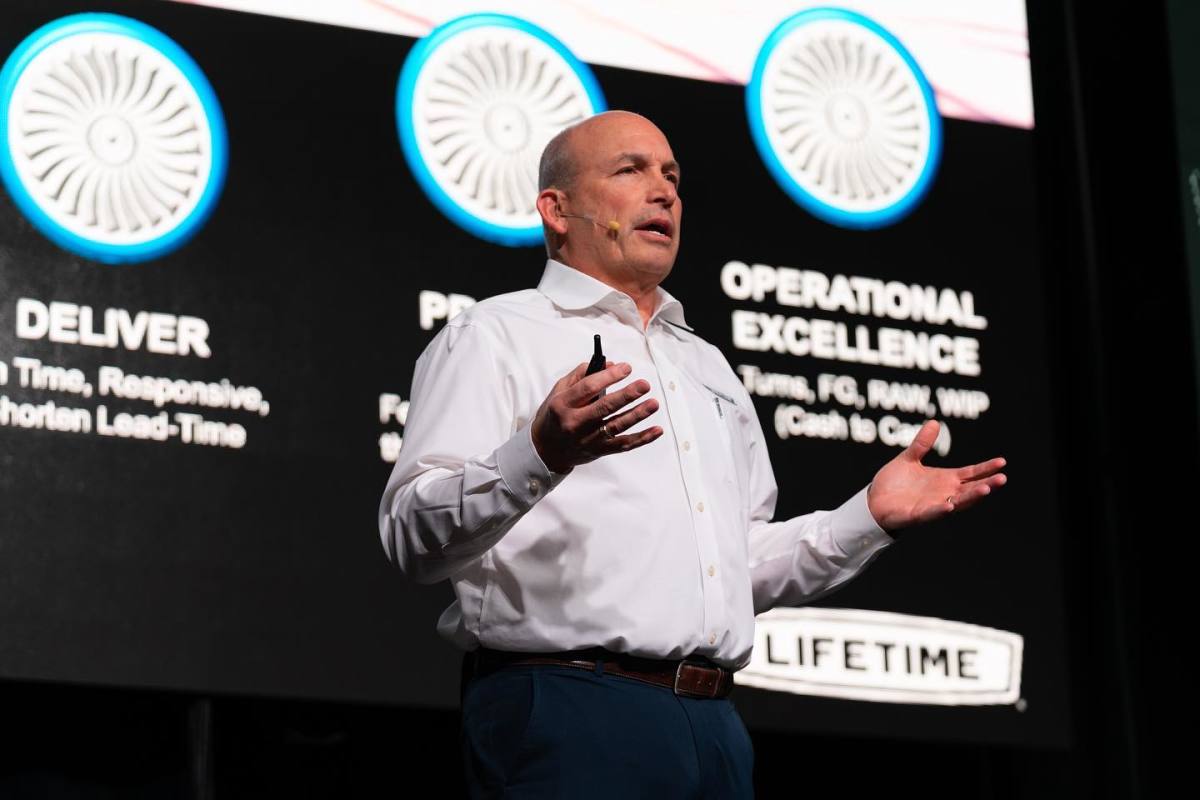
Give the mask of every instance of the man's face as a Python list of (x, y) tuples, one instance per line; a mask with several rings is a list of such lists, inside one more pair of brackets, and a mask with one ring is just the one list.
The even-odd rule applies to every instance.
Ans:
[[(574, 267), (588, 267), (622, 282), (632, 280), (642, 285), (662, 283), (675, 262), (679, 246), (682, 205), (678, 194), (680, 171), (664, 134), (647, 119), (631, 113), (609, 113), (579, 127), (570, 140), (578, 171), (563, 204), (566, 213), (590, 215), (599, 225), (580, 219), (568, 219), (568, 245)], [(614, 233), (605, 227), (614, 219), (621, 227)]]

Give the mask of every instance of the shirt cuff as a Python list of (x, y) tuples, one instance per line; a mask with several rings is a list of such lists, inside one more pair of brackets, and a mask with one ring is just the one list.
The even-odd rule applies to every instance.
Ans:
[(521, 429), (496, 451), (497, 470), (515, 498), (527, 509), (539, 500), (565, 478), (568, 473), (554, 473), (544, 464), (532, 443), (531, 424)]
[(893, 542), (894, 538), (881, 528), (870, 512), (867, 499), (869, 484), (834, 511), (831, 520), (833, 537), (839, 548), (848, 555), (867, 555)]

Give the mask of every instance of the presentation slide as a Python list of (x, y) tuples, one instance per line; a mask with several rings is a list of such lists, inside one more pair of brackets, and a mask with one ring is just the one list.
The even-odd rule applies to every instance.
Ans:
[(684, 173), (680, 256), (663, 287), (682, 302), (687, 324), (722, 351), (747, 390), (762, 424), (779, 488), (777, 519), (841, 505), (934, 418), (944, 427), (926, 463), (953, 467), (1004, 455), (1010, 483), (978, 507), (909, 533), (851, 583), (803, 608), (775, 608), (757, 618), (754, 653), (732, 696), (752, 728), (1059, 746), (1070, 739), (1060, 570), (1062, 547), (1047, 361), (1041, 235), (1035, 227), (1032, 104), (1024, 5), (1019, 0), (819, 3), (645, 2), (441, 2), (274, 0), (98, 3), (18, 0), (0, 9), (0, 678), (456, 708), (461, 656), (434, 628), (453, 596), (450, 584), (415, 585), (386, 560), (376, 520), (380, 497), (403, 442), (415, 360), (448, 320), (488, 296), (537, 286), (546, 262), (535, 198), (538, 154), (557, 130), (608, 108), (643, 113), (665, 132)]

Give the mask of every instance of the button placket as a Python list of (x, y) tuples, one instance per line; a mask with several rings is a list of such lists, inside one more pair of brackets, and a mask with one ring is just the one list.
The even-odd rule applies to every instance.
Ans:
[(705, 640), (714, 645), (725, 623), (726, 614), (722, 582), (715, 569), (719, 556), (714, 516), (708, 505), (708, 491), (704, 480), (698, 453), (693, 450), (696, 440), (696, 423), (689, 400), (689, 383), (685, 380), (662, 346), (655, 344), (647, 336), (647, 348), (659, 374), (665, 378), (668, 389), (663, 398), (677, 438), (676, 459), (680, 467), (686, 491), (692, 502), (692, 519), (697, 551), (697, 567), (702, 571), (700, 587), (703, 595)]

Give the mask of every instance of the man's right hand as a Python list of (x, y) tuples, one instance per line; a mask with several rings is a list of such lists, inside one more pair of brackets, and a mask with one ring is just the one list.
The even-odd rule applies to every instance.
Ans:
[(568, 472), (575, 466), (609, 454), (631, 450), (657, 439), (663, 432), (662, 427), (654, 426), (635, 434), (619, 435), (658, 410), (658, 401), (650, 398), (623, 412), (616, 413), (649, 391), (651, 386), (644, 380), (635, 381), (617, 391), (597, 397), (602, 390), (627, 377), (632, 370), (628, 363), (610, 364), (606, 369), (586, 376), (587, 363), (583, 362), (557, 382), (533, 419), (531, 434), (535, 449), (548, 468), (559, 474)]

